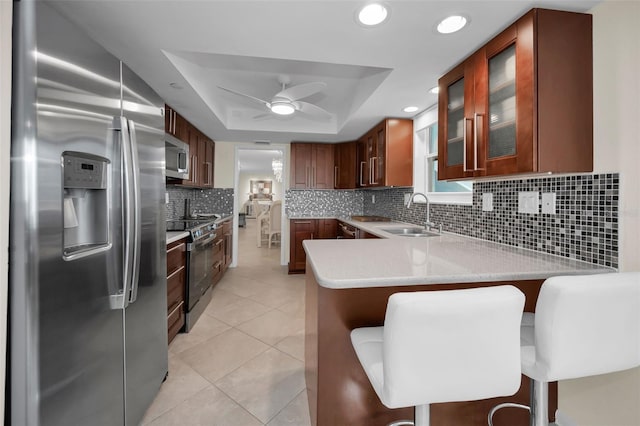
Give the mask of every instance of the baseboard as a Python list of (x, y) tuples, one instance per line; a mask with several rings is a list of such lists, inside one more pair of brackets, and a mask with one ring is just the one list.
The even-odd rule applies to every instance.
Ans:
[(555, 415), (555, 424), (558, 426), (578, 426), (576, 422), (572, 420), (569, 416), (559, 410), (556, 410)]

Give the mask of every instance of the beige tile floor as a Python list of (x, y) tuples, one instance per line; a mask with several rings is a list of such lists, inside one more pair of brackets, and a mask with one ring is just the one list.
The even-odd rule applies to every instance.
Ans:
[(287, 275), (286, 267), (279, 266), (280, 246), (256, 248), (255, 220), (248, 219), (246, 228), (240, 228), (238, 238), (238, 267), (229, 270), (213, 290), (213, 299), (191, 332), (178, 335), (169, 346), (169, 376), (143, 420), (142, 425), (219, 426), (225, 425), (244, 426), (282, 426), (286, 425), (305, 426), (310, 424), (305, 387), (303, 355), (304, 349), (304, 275)]

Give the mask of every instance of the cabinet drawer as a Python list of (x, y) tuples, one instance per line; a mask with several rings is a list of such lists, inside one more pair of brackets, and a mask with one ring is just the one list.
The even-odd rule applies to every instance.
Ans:
[(223, 253), (224, 245), (224, 239), (221, 234), (215, 241), (212, 247), (212, 255), (214, 259), (217, 259), (217, 256)]
[(187, 268), (183, 267), (176, 271), (167, 278), (167, 304), (169, 313), (179, 302), (184, 301), (185, 297), (185, 287), (186, 269)]
[(181, 240), (170, 244), (167, 249), (167, 276), (169, 276), (182, 267), (184, 267), (186, 263), (186, 244), (183, 239)]
[(183, 307), (185, 302), (180, 302), (168, 315), (167, 319), (168, 333), (168, 342), (170, 343), (184, 325), (185, 321), (185, 315)]

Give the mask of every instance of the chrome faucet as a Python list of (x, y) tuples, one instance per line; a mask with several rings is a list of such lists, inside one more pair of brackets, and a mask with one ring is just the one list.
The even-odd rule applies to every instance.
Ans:
[(442, 233), (442, 224), (437, 225), (430, 221), (430, 203), (429, 199), (426, 194), (420, 192), (416, 192), (411, 195), (406, 207), (410, 208), (413, 201), (415, 197), (419, 195), (425, 198), (426, 202), (426, 219), (424, 227), (428, 232), (431, 229), (436, 229), (437, 227), (439, 233)]

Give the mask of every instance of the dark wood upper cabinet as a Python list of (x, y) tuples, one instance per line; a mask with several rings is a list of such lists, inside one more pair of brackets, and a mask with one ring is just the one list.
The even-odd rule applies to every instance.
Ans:
[(214, 184), (213, 180), (214, 172), (215, 143), (169, 106), (165, 104), (165, 132), (171, 134), (189, 145), (189, 179), (178, 179), (168, 178), (167, 182), (172, 184), (191, 187), (204, 188), (213, 188)]
[(439, 79), (439, 180), (530, 173), (555, 172), (588, 172), (593, 170), (593, 117), (592, 16), (587, 14), (540, 9), (533, 9)]
[(360, 138), (357, 148), (357, 187), (376, 187), (413, 186), (413, 120), (406, 119), (387, 118), (380, 123)]
[(334, 189), (334, 144), (294, 142), (291, 145), (291, 188), (298, 189)]
[(335, 162), (334, 171), (335, 189), (352, 189), (356, 188), (356, 181), (357, 169), (356, 156), (357, 142), (349, 142), (339, 143), (335, 145)]

